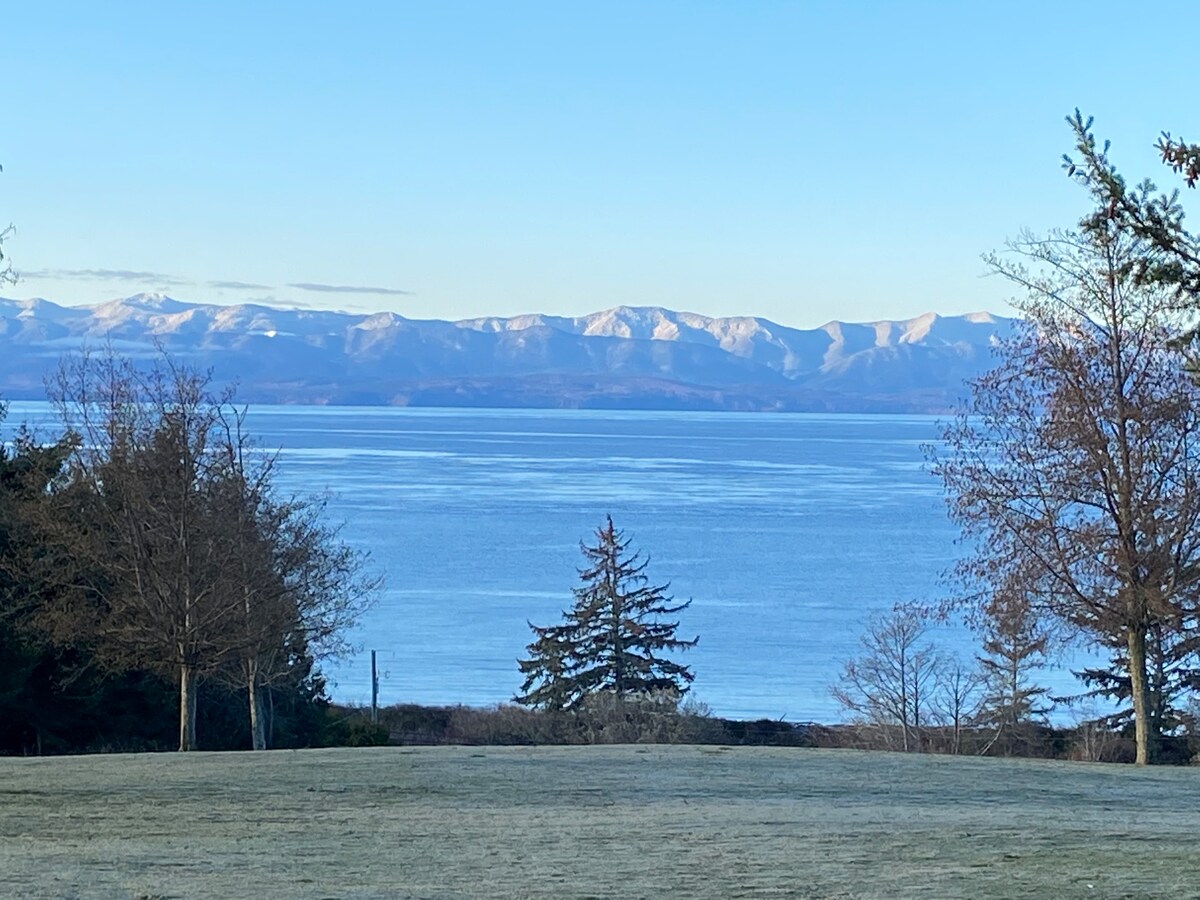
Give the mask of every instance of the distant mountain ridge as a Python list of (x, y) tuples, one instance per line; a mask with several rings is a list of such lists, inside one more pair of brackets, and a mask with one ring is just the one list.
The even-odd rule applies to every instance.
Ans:
[(617, 307), (577, 318), (535, 314), (450, 321), (409, 319), (394, 313), (359, 314), (245, 304), (232, 306), (187, 303), (162, 294), (140, 294), (91, 306), (67, 307), (42, 299), (0, 301), (0, 397), (41, 398), (43, 379), (66, 351), (110, 346), (125, 354), (151, 355), (159, 343), (171, 353), (212, 369), (219, 381), (238, 381), (240, 398), (257, 402), (472, 406), (585, 407), (924, 412), (948, 410), (964, 392), (963, 381), (987, 369), (995, 340), (1010, 334), (1017, 320), (984, 313), (950, 316), (928, 313), (909, 320), (865, 323), (830, 322), (816, 329), (795, 329), (756, 317), (711, 317), (657, 307)]

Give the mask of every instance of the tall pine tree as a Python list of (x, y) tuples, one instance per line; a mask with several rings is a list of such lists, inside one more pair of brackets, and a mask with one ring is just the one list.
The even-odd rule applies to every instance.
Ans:
[(532, 707), (554, 710), (573, 709), (590, 696), (606, 693), (621, 699), (668, 695), (678, 700), (695, 678), (689, 668), (662, 655), (694, 646), (699, 639), (683, 640), (675, 636), (680, 622), (670, 619), (690, 605), (691, 600), (677, 604), (667, 593), (670, 584), (651, 585), (645, 573), (648, 563), (639, 552), (630, 552), (630, 540), (615, 527), (609, 515), (595, 534), (596, 545), (580, 544), (587, 563), (580, 573), (581, 585), (573, 590), (574, 606), (564, 614), (564, 623), (545, 627), (530, 625), (536, 638), (527, 648), (530, 657), (518, 661), (525, 680), (515, 702)]

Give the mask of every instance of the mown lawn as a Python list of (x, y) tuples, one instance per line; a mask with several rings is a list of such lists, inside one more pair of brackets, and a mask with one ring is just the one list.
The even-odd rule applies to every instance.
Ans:
[(793, 749), (623, 746), (555, 748), (392, 748), (234, 754), (146, 755), (0, 760), (0, 897), (282, 898), (371, 897), (1200, 897), (1200, 771)]

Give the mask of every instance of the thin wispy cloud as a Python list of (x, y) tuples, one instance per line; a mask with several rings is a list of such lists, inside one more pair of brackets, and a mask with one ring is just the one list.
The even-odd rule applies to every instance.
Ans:
[(272, 286), (268, 285), (231, 280), (211, 280), (205, 283), (207, 287), (215, 289), (242, 290), (271, 290)]
[(413, 292), (405, 290), (383, 287), (348, 285), (337, 285), (317, 283), (290, 283), (286, 286), (300, 290), (323, 293), (364, 294), (391, 296), (410, 296)]
[(192, 284), (192, 282), (170, 274), (146, 271), (121, 269), (39, 269), (20, 271), (23, 278), (43, 279), (107, 281), (160, 285), (174, 285), (179, 286)]

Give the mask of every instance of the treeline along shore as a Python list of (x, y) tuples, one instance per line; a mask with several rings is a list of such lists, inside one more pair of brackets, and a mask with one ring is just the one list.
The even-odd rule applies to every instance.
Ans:
[(275, 457), (252, 442), (230, 393), (213, 394), (208, 376), (163, 356), (148, 366), (110, 354), (66, 358), (47, 388), (63, 429), (53, 438), (20, 427), (0, 450), (0, 747), (10, 753), (159, 749), (174, 741), (179, 750), (311, 745), (328, 741), (324, 683), (316, 666), (320, 657), (343, 651), (345, 631), (371, 602), (377, 583), (363, 572), (363, 561), (325, 521), (322, 500), (282, 495), (273, 484)]
[[(1178, 193), (1127, 184), (1079, 111), (1068, 119), (1076, 144), (1064, 167), (1091, 198), (1091, 209), (1074, 227), (1014, 240), (987, 265), (1017, 287), (1020, 324), (993, 346), (994, 369), (968, 382), (968, 398), (926, 457), (964, 539), (943, 600), (900, 604), (865, 623), (858, 653), (830, 678), (847, 724), (827, 727), (717, 720), (689, 698), (692, 670), (678, 658), (701, 638), (681, 631), (687, 608), (647, 575), (647, 562), (608, 516), (582, 548), (580, 580), (560, 623), (531, 624), (532, 639), (515, 663), (524, 680), (509, 706), (485, 710), (398, 707), (366, 715), (330, 705), (318, 664), (346, 650), (346, 636), (380, 588), (365, 558), (343, 543), (319, 499), (284, 495), (274, 483), (275, 459), (245, 432), (245, 411), (209, 377), (163, 354), (149, 364), (109, 354), (67, 357), (46, 386), (63, 430), (52, 437), (18, 429), (0, 451), (0, 745), (7, 753), (304, 746), (332, 743), (594, 743), (631, 741), (761, 743), (875, 747), (909, 751), (1187, 762), (1200, 748), (1200, 358), (1200, 238), (1186, 229)], [(1071, 643), (1100, 649), (1104, 663), (1080, 672), (1077, 695), (1052, 698), (1037, 674)], [(980, 635), (978, 653), (966, 661), (941, 652), (928, 638), (931, 621), (961, 617)], [(1162, 160), (1193, 189), (1200, 175), (1200, 147), (1162, 137)], [(1075, 712), (1076, 725), (1064, 730), (1048, 724), (1053, 707)], [(1108, 711), (1086, 714), (1094, 700)]]

